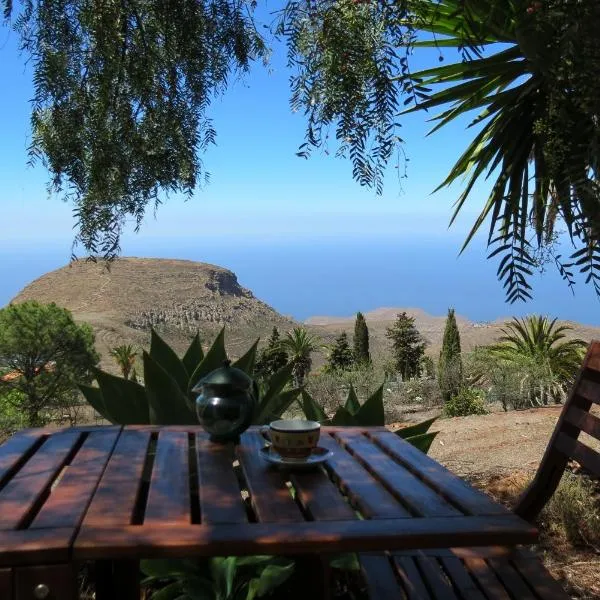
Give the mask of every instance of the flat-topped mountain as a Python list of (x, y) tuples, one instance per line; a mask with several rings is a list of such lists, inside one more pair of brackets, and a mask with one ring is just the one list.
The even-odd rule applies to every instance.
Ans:
[(46, 274), (29, 284), (12, 301), (36, 300), (43, 303), (54, 302), (70, 310), (77, 320), (90, 323), (96, 332), (97, 348), (103, 356), (103, 364), (109, 366), (108, 349), (122, 343), (133, 343), (147, 348), (151, 326), (154, 327), (180, 351), (197, 330), (207, 342), (224, 325), (227, 329), (227, 347), (232, 355), (245, 351), (256, 337), (266, 338), (273, 326), (288, 330), (294, 323), (254, 296), (251, 291), (241, 286), (233, 272), (217, 266), (185, 260), (138, 258), (119, 258), (109, 265), (103, 262), (75, 261), (64, 267)]

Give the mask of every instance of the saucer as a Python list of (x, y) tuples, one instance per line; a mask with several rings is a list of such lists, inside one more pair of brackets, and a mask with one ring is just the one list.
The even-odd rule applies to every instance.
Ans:
[(258, 451), (262, 457), (268, 462), (277, 466), (292, 469), (300, 470), (313, 468), (324, 462), (332, 456), (333, 452), (325, 448), (317, 446), (307, 458), (290, 458), (282, 456), (273, 450), (272, 446), (265, 446)]

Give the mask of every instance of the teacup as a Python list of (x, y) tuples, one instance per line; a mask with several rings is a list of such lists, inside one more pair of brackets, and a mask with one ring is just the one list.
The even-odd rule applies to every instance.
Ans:
[(270, 423), (269, 427), (263, 429), (263, 435), (269, 439), (275, 452), (286, 458), (296, 458), (301, 459), (309, 456), (317, 445), (320, 435), (320, 424), (315, 421), (291, 419), (287, 420), (278, 420)]

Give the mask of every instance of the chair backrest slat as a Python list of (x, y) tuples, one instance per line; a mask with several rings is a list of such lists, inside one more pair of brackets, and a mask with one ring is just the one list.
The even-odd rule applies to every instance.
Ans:
[(600, 440), (600, 419), (593, 415), (575, 406), (571, 406), (566, 413), (565, 420), (574, 425), (584, 432), (598, 440)]
[(555, 447), (569, 459), (573, 459), (580, 463), (586, 469), (593, 472), (600, 472), (600, 454), (581, 442), (561, 433), (558, 437), (555, 443)]
[(526, 519), (533, 521), (554, 492), (560, 481), (569, 460), (575, 460), (594, 475), (600, 476), (600, 454), (578, 439), (581, 431), (600, 441), (600, 419), (589, 412), (593, 405), (600, 405), (600, 341), (591, 341), (581, 369), (563, 409), (534, 479), (517, 503), (515, 512)]

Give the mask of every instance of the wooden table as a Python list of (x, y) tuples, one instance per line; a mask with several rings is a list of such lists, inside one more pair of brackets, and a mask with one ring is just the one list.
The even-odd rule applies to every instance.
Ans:
[(537, 536), (536, 529), (470, 486), (394, 434), (382, 428), (323, 428), (320, 444), (334, 451), (324, 468), (309, 472), (288, 473), (271, 468), (257, 453), (265, 442), (255, 427), (244, 433), (238, 446), (212, 444), (200, 427), (78, 427), (54, 432), (42, 429), (21, 431), (0, 447), (0, 598), (30, 599), (32, 587), (45, 583), (60, 600), (74, 598), (74, 564), (83, 561), (117, 561), (143, 558), (261, 554), (303, 554), (531, 543)]

